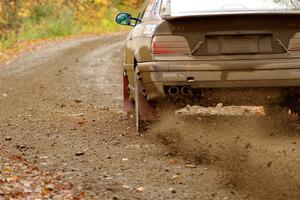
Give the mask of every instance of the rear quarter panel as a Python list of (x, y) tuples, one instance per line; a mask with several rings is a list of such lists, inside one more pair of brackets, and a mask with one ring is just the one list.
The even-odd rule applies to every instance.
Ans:
[(150, 20), (142, 23), (133, 28), (129, 34), (127, 40), (125, 51), (125, 70), (128, 76), (130, 85), (134, 87), (134, 83), (135, 79), (134, 76), (135, 64), (138, 63), (149, 62), (153, 61), (153, 59), (151, 51), (151, 44), (153, 36), (154, 33), (160, 22), (157, 20)]

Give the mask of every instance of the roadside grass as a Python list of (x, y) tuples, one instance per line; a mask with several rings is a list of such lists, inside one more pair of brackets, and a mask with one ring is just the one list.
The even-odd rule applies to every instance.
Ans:
[(16, 54), (28, 45), (36, 43), (40, 43), (41, 40), (50, 40), (72, 36), (98, 34), (128, 30), (128, 27), (120, 26), (114, 22), (115, 16), (119, 11), (127, 11), (136, 15), (136, 10), (119, 6), (106, 10), (105, 14), (101, 17), (96, 18), (92, 20), (81, 20), (85, 17), (83, 12), (82, 17), (78, 17), (78, 13), (70, 8), (66, 7), (63, 7), (59, 9), (53, 4), (49, 4), (45, 6), (34, 6), (30, 12), (30, 16), (24, 17), (22, 19), (17, 27), (6, 29), (0, 29), (0, 63), (3, 62), (15, 52)]

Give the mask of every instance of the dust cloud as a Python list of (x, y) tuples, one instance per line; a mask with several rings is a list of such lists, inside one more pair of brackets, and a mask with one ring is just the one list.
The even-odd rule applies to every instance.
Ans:
[(241, 117), (237, 118), (215, 117), (196, 117), (183, 118), (175, 117), (174, 112), (170, 111), (164, 111), (159, 122), (152, 127), (148, 134), (151, 135), (167, 146), (173, 155), (182, 157), (197, 164), (205, 164), (217, 166), (228, 172), (229, 176), (224, 178), (224, 186), (229, 187), (233, 187), (237, 190), (243, 191), (254, 199), (275, 200), (300, 199), (300, 149), (298, 144), (300, 143), (300, 136), (298, 132), (291, 128), (286, 112), (276, 112), (272, 116), (258, 117)]

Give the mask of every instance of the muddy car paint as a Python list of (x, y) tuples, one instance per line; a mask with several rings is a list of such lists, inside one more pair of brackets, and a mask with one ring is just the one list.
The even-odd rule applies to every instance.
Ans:
[[(137, 24), (137, 26), (132, 29), (128, 35), (125, 50), (124, 72), (128, 76), (129, 80), (130, 88), (133, 89), (135, 82), (135, 76), (134, 71), (137, 63), (147, 62), (151, 62), (153, 59), (150, 49), (153, 35), (155, 30), (158, 26), (162, 20), (158, 14), (159, 5), (159, 1), (150, 0), (145, 2), (142, 8), (138, 17), (142, 20), (142, 23)], [(131, 94), (134, 94), (134, 91), (131, 90)], [(155, 11), (153, 7), (157, 8), (155, 13)]]
[[(182, 15), (174, 18), (161, 15), (161, 1), (152, 0), (145, 3), (144, 9), (140, 12), (146, 14), (141, 17), (141, 21), (129, 34), (125, 50), (125, 63), (124, 74), (128, 76), (129, 84), (130, 98), (135, 99), (136, 78), (142, 79), (143, 94), (147, 101), (155, 100), (168, 95), (167, 91), (171, 86), (197, 88), (203, 89), (210, 88), (281, 87), (296, 87), (300, 86), (300, 40), (300, 17), (299, 13), (280, 12), (275, 14), (269, 11), (265, 12), (237, 13), (225, 15), (216, 13), (215, 15), (188, 16)], [(179, 53), (171, 52), (179, 49)], [(165, 9), (165, 13), (171, 12)]]

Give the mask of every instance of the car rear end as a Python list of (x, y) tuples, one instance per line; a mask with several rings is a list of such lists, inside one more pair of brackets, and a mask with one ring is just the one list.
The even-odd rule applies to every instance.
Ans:
[(273, 95), (275, 89), (288, 95), (292, 89), (297, 92), (300, 85), (300, 5), (297, 0), (291, 4), (285, 1), (260, 0), (250, 1), (238, 1), (234, 0), (213, 2), (208, 0), (198, 1), (189, 0), (185, 1), (175, 0), (164, 0), (161, 9), (161, 15), (164, 20), (157, 28), (153, 37), (151, 50), (153, 58), (153, 62), (143, 62), (138, 64), (138, 68), (143, 80), (148, 100), (169, 96), (197, 94), (203, 96), (206, 91), (217, 91), (226, 89), (226, 95), (232, 91), (236, 94), (236, 90), (243, 91), (247, 88), (255, 91), (263, 88), (265, 96), (269, 98), (268, 90)]

